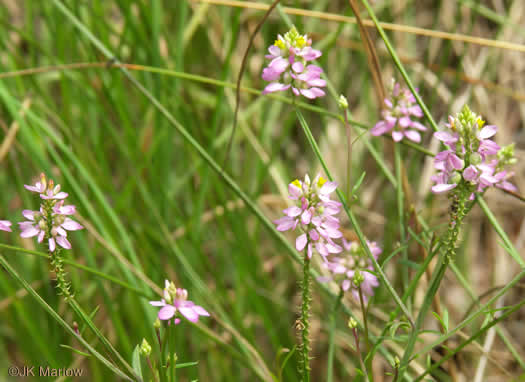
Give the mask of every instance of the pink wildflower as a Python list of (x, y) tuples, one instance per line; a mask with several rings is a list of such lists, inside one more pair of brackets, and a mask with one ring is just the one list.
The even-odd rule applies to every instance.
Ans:
[(421, 118), (423, 113), (410, 90), (405, 88), (401, 89), (399, 84), (393, 81), (391, 88), (391, 99), (384, 99), (385, 107), (382, 112), (383, 119), (378, 122), (370, 131), (371, 135), (378, 136), (391, 132), (392, 137), (395, 142), (399, 142), (405, 137), (412, 141), (419, 143), (422, 140), (419, 131), (427, 131), (426, 127), (413, 118)]
[[(353, 241), (347, 241), (343, 238), (343, 245), (345, 249), (345, 253), (336, 257), (332, 257), (329, 262), (325, 262), (325, 267), (332, 273), (332, 277), (327, 278), (321, 277), (319, 281), (329, 281), (333, 279), (340, 282), (341, 288), (345, 292), (352, 288), (352, 293), (355, 299), (359, 300), (359, 295), (358, 291), (353, 283), (354, 276), (358, 269), (364, 280), (360, 284), (363, 295), (364, 302), (366, 303), (369, 297), (373, 296), (375, 287), (379, 286), (379, 282), (376, 276), (369, 271), (373, 271), (373, 265), (360, 243)], [(374, 242), (367, 241), (368, 248), (376, 260), (383, 250)]]
[[(434, 160), (434, 166), (439, 172), (431, 178), (436, 183), (432, 188), (433, 193), (438, 193), (450, 191), (463, 181), (471, 192), (470, 199), (474, 199), (474, 192), (482, 192), (487, 188), (493, 186), (508, 190), (515, 191), (516, 187), (507, 180), (513, 173), (505, 171), (503, 167), (507, 164), (513, 163), (513, 145), (502, 148), (489, 138), (493, 137), (497, 131), (497, 127), (493, 125), (484, 126), (484, 121), (466, 106), (456, 118), (449, 116), (449, 122), (446, 126), (449, 131), (441, 131), (434, 133), (434, 137), (443, 142), (448, 149), (437, 154)], [(498, 159), (489, 158), (496, 153)]]
[(298, 96), (302, 95), (307, 98), (312, 99), (324, 96), (325, 92), (321, 88), (326, 86), (326, 81), (320, 78), (323, 71), (320, 67), (307, 63), (320, 57), (323, 54), (318, 50), (311, 48), (311, 40), (305, 35), (300, 35), (294, 26), (292, 29), (283, 36), (279, 35), (274, 44), (270, 46), (268, 50), (270, 54), (266, 55), (266, 58), (271, 60), (267, 67), (263, 69), (262, 76), (263, 80), (270, 82), (265, 88), (261, 94), (265, 94), (280, 91), (285, 91), (291, 88), (294, 95)]
[(329, 195), (336, 189), (337, 183), (327, 181), (318, 174), (312, 183), (309, 176), (305, 175), (304, 181), (296, 180), (289, 184), (288, 188), (291, 200), (296, 201), (296, 205), (283, 210), (285, 216), (275, 221), (278, 231), (295, 230), (298, 226), (301, 233), (296, 239), (296, 249), (301, 252), (306, 246), (308, 258), (312, 257), (313, 249), (316, 249), (324, 258), (330, 254), (342, 252), (342, 248), (333, 241), (333, 239), (341, 238), (342, 234), (339, 229), (340, 225), (338, 217), (333, 216), (339, 213), (341, 205), (339, 202), (331, 200)]
[[(173, 282), (165, 281), (165, 286), (163, 296), (164, 298), (159, 301), (149, 301), (152, 306), (162, 307), (158, 313), (158, 318), (161, 320), (169, 320), (175, 316), (177, 312), (178, 312), (191, 322), (197, 322), (200, 316), (211, 316), (205, 309), (200, 306), (196, 305), (191, 301), (187, 300), (188, 294), (186, 289), (176, 288)], [(173, 323), (178, 324), (181, 322), (180, 318), (175, 318)]]
[(25, 188), (33, 192), (38, 192), (43, 200), (40, 207), (39, 211), (23, 210), (22, 215), (28, 220), (23, 222), (18, 223), (21, 230), (21, 237), (26, 238), (37, 236), (38, 243), (42, 243), (47, 238), (49, 251), (54, 252), (57, 244), (61, 247), (67, 249), (71, 249), (71, 245), (67, 238), (67, 231), (73, 231), (85, 228), (77, 222), (67, 216), (75, 214), (76, 210), (75, 206), (71, 205), (64, 206), (64, 198), (68, 196), (66, 192), (60, 192), (60, 185), (54, 186), (53, 180), (46, 181), (45, 175), (41, 174), (41, 181), (32, 186), (25, 185)]

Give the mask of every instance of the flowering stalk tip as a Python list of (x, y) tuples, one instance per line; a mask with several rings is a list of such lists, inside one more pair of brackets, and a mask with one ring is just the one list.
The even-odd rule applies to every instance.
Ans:
[[(163, 298), (159, 301), (149, 301), (152, 306), (162, 307), (158, 313), (158, 320), (171, 320), (179, 312), (180, 314), (191, 322), (197, 322), (200, 316), (211, 316), (203, 307), (194, 304), (194, 302), (188, 300), (188, 293), (186, 289), (176, 288), (175, 284), (165, 279), (165, 287), (163, 293)], [(177, 316), (174, 320), (174, 324), (178, 324), (182, 321)]]
[[(364, 302), (366, 303), (369, 297), (373, 296), (374, 290), (379, 284), (377, 277), (370, 271), (374, 270), (373, 265), (360, 243), (356, 241), (347, 241), (343, 238), (343, 242), (344, 252), (336, 257), (331, 257), (329, 261), (325, 262), (324, 265), (332, 275), (329, 278), (321, 277), (319, 281), (327, 281), (334, 280), (340, 283), (341, 290), (345, 292), (351, 290), (355, 299), (359, 302), (359, 295), (358, 288), (361, 288), (363, 295)], [(376, 260), (383, 250), (374, 242), (367, 241), (368, 248)]]
[(440, 172), (431, 178), (435, 183), (431, 190), (435, 193), (447, 192), (456, 189), (457, 193), (468, 193), (469, 200), (473, 200), (475, 192), (482, 193), (489, 187), (496, 187), (511, 191), (516, 191), (516, 187), (507, 180), (514, 172), (508, 172), (505, 167), (516, 162), (514, 155), (514, 144), (502, 148), (491, 139), (497, 132), (497, 127), (493, 125), (486, 125), (482, 118), (473, 112), (465, 105), (461, 112), (454, 117), (450, 116), (445, 130), (434, 133), (434, 137), (444, 143), (447, 149), (436, 154), (434, 161), (434, 167)]
[(289, 199), (294, 201), (295, 205), (284, 210), (285, 216), (275, 221), (278, 231), (285, 231), (299, 229), (300, 233), (296, 240), (296, 248), (299, 252), (306, 248), (308, 258), (312, 257), (314, 249), (324, 258), (330, 254), (342, 252), (342, 248), (333, 241), (341, 236), (339, 219), (335, 216), (340, 212), (341, 203), (330, 199), (330, 195), (337, 187), (337, 183), (328, 181), (318, 174), (312, 182), (307, 174), (303, 181), (296, 179), (288, 185)]
[(264, 57), (271, 60), (267, 67), (263, 69), (262, 76), (263, 80), (270, 82), (261, 93), (264, 94), (281, 91), (285, 91), (291, 88), (293, 94), (297, 96), (301, 95), (307, 98), (312, 99), (324, 96), (325, 92), (321, 88), (326, 86), (326, 81), (319, 77), (323, 71), (320, 67), (308, 63), (322, 56), (321, 51), (311, 48), (312, 41), (305, 35), (300, 35), (296, 28), (292, 26), (292, 29), (283, 36), (279, 35), (276, 41), (268, 48), (269, 54)]
[(392, 80), (390, 91), (390, 98), (384, 99), (384, 107), (382, 114), (383, 119), (378, 122), (370, 131), (372, 135), (377, 136), (390, 133), (395, 142), (399, 142), (405, 137), (410, 140), (419, 143), (421, 139), (420, 131), (425, 131), (428, 129), (415, 119), (423, 117), (423, 113), (414, 96), (408, 88), (401, 88), (400, 84)]
[(38, 193), (42, 201), (38, 211), (27, 210), (23, 210), (22, 215), (28, 220), (18, 223), (21, 230), (21, 237), (26, 238), (37, 236), (38, 243), (41, 243), (47, 239), (49, 252), (55, 252), (57, 244), (64, 249), (71, 249), (71, 245), (67, 238), (67, 231), (82, 230), (84, 227), (69, 217), (77, 212), (75, 205), (64, 205), (67, 193), (60, 191), (60, 184), (55, 186), (53, 180), (47, 180), (44, 174), (41, 174), (40, 181), (33, 185), (23, 185), (27, 190)]

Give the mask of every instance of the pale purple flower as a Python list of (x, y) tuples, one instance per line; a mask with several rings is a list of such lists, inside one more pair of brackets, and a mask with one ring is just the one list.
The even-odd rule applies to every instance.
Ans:
[(52, 180), (47, 181), (45, 175), (42, 174), (39, 181), (33, 186), (25, 185), (25, 188), (33, 192), (37, 192), (43, 200), (40, 207), (39, 211), (23, 210), (22, 215), (28, 220), (18, 223), (21, 230), (21, 237), (27, 238), (36, 236), (39, 243), (47, 239), (48, 248), (50, 252), (54, 252), (57, 245), (66, 249), (71, 249), (71, 245), (67, 238), (67, 231), (73, 231), (85, 228), (68, 216), (75, 214), (76, 210), (75, 205), (64, 205), (67, 193), (60, 191), (60, 185), (55, 186)]
[(28, 190), (34, 192), (39, 193), (41, 198), (46, 200), (53, 199), (63, 199), (67, 198), (68, 194), (60, 191), (60, 184), (55, 186), (52, 180), (47, 181), (45, 175), (41, 173), (40, 177), (40, 181), (36, 182), (34, 186), (28, 185), (23, 186)]
[(10, 221), (4, 220), (0, 220), (0, 230), (6, 231), (8, 232), (12, 232), (11, 228), (10, 228), (12, 224)]
[[(456, 118), (449, 116), (449, 122), (446, 126), (446, 130), (433, 133), (434, 137), (442, 142), (449, 148), (435, 155), (434, 166), (439, 172), (431, 178), (435, 183), (431, 190), (435, 193), (446, 192), (456, 188), (458, 184), (464, 184), (470, 193), (470, 200), (474, 199), (474, 192), (482, 192), (487, 188), (493, 186), (514, 192), (517, 188), (507, 180), (514, 173), (505, 171), (503, 167), (507, 164), (513, 163), (513, 145), (502, 149), (499, 145), (490, 139), (497, 133), (497, 127), (493, 125), (484, 126), (484, 121), (466, 106)], [(498, 159), (491, 159), (491, 156), (497, 154)]]
[[(342, 290), (346, 292), (351, 289), (353, 295), (359, 302), (359, 294), (353, 282), (354, 275), (358, 269), (363, 277), (363, 281), (360, 285), (363, 295), (365, 304), (374, 293), (374, 289), (380, 284), (377, 278), (371, 271), (374, 269), (371, 261), (358, 241), (347, 241), (343, 238), (343, 244), (345, 252), (336, 257), (332, 257), (329, 261), (323, 264), (330, 272), (332, 277), (323, 277), (319, 278), (320, 281), (325, 282), (332, 280), (339, 282)], [(371, 242), (367, 241), (368, 248), (376, 260), (383, 250), (375, 242)]]
[(267, 67), (263, 69), (262, 76), (263, 80), (270, 82), (261, 93), (266, 94), (281, 91), (285, 91), (291, 88), (293, 94), (297, 96), (301, 95), (307, 98), (312, 99), (324, 96), (325, 92), (321, 88), (326, 87), (326, 81), (320, 78), (323, 71), (320, 67), (308, 63), (320, 57), (323, 54), (318, 50), (311, 48), (311, 40), (305, 35), (300, 35), (294, 26), (292, 29), (283, 36), (279, 35), (275, 43), (268, 48), (269, 54), (264, 57), (271, 60)]
[(306, 248), (308, 258), (311, 258), (314, 249), (325, 258), (329, 254), (341, 252), (342, 248), (332, 240), (341, 238), (342, 234), (339, 229), (340, 225), (339, 220), (335, 215), (339, 214), (341, 203), (330, 199), (330, 194), (336, 190), (337, 183), (327, 181), (318, 174), (312, 183), (307, 173), (303, 181), (296, 180), (289, 184), (288, 189), (290, 199), (295, 201), (295, 205), (282, 211), (285, 216), (275, 221), (278, 231), (294, 230), (299, 227), (300, 233), (296, 240), (296, 250), (301, 251)]
[(390, 133), (395, 142), (399, 142), (405, 137), (411, 141), (419, 143), (421, 139), (420, 131), (427, 131), (426, 127), (415, 119), (423, 117), (423, 112), (417, 103), (415, 98), (409, 89), (404, 88), (402, 89), (398, 83), (392, 82), (390, 98), (384, 99), (385, 106), (382, 111), (382, 115), (383, 119), (378, 122), (370, 131), (372, 135), (377, 136)]
[[(188, 294), (187, 289), (176, 288), (173, 282), (165, 281), (165, 286), (163, 294), (164, 298), (159, 301), (149, 301), (152, 306), (162, 307), (158, 313), (158, 318), (161, 320), (170, 320), (179, 312), (180, 314), (191, 322), (197, 322), (200, 316), (211, 316), (203, 307), (196, 305), (191, 301), (187, 300)], [(178, 324), (182, 321), (177, 316), (174, 320), (174, 324)]]

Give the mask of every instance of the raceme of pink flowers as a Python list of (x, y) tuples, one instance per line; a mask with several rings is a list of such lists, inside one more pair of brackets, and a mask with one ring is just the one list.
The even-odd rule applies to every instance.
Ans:
[(417, 104), (414, 96), (408, 88), (401, 88), (399, 83), (392, 82), (390, 93), (390, 99), (384, 99), (385, 107), (382, 111), (382, 115), (383, 119), (378, 122), (370, 131), (372, 135), (377, 136), (389, 133), (395, 142), (399, 142), (405, 137), (410, 140), (419, 143), (421, 139), (420, 131), (424, 131), (428, 129), (415, 119), (421, 118), (423, 115), (421, 108)]
[[(345, 292), (352, 288), (352, 294), (359, 301), (359, 295), (354, 282), (355, 271), (359, 271), (363, 278), (360, 285), (363, 295), (363, 299), (366, 304), (369, 297), (373, 296), (374, 290), (379, 284), (377, 277), (369, 271), (373, 271), (373, 264), (362, 247), (359, 242), (353, 241), (346, 241), (343, 237), (343, 244), (345, 251), (339, 255), (331, 257), (324, 265), (332, 275), (331, 277), (320, 277), (319, 280), (324, 282), (334, 280), (340, 283), (341, 289)], [(382, 252), (381, 248), (374, 242), (367, 241), (368, 248), (376, 260)]]
[(333, 240), (342, 237), (339, 220), (336, 216), (340, 211), (341, 203), (330, 199), (330, 194), (335, 191), (337, 184), (326, 180), (318, 174), (312, 183), (307, 173), (303, 181), (296, 180), (288, 185), (289, 197), (296, 204), (282, 211), (285, 216), (275, 221), (278, 231), (299, 230), (296, 240), (296, 250), (301, 251), (306, 248), (308, 258), (312, 257), (314, 249), (324, 257), (334, 253), (342, 252), (342, 247), (336, 244)]
[(263, 80), (270, 82), (261, 93), (264, 94), (281, 91), (285, 91), (291, 88), (293, 94), (297, 96), (301, 95), (307, 98), (312, 99), (324, 96), (325, 92), (321, 88), (326, 87), (326, 81), (320, 78), (323, 71), (320, 67), (309, 63), (322, 55), (321, 51), (311, 48), (311, 41), (307, 35), (300, 35), (295, 27), (294, 27), (282, 37), (280, 34), (274, 44), (269, 47), (269, 54), (264, 57), (271, 60), (267, 67), (263, 69), (262, 76)]
[[(186, 289), (176, 288), (175, 284), (165, 279), (165, 286), (163, 294), (164, 298), (159, 301), (149, 301), (152, 306), (162, 307), (158, 313), (158, 318), (161, 320), (170, 320), (176, 316), (177, 312), (187, 319), (191, 322), (197, 322), (200, 316), (211, 316), (203, 307), (194, 304), (194, 302), (188, 300), (188, 293)], [(174, 324), (178, 324), (182, 321), (177, 316), (174, 320)]]
[(69, 217), (75, 213), (76, 209), (74, 205), (64, 205), (67, 193), (60, 191), (60, 185), (55, 186), (53, 180), (47, 180), (44, 174), (42, 174), (39, 181), (33, 186), (27, 185), (23, 186), (28, 190), (39, 194), (42, 201), (39, 211), (23, 210), (22, 215), (28, 220), (18, 223), (21, 230), (20, 237), (27, 238), (36, 236), (39, 243), (47, 240), (49, 251), (54, 252), (58, 243), (60, 247), (67, 249), (71, 249), (71, 245), (67, 238), (67, 231), (73, 231), (83, 229), (83, 226)]
[(445, 130), (434, 133), (434, 137), (442, 142), (448, 148), (435, 155), (434, 166), (439, 172), (431, 178), (435, 183), (431, 190), (435, 193), (445, 192), (455, 189), (462, 181), (471, 192), (470, 199), (474, 197), (474, 192), (482, 192), (487, 188), (492, 186), (516, 192), (516, 187), (507, 180), (514, 174), (504, 169), (506, 165), (515, 163), (514, 152), (514, 146), (512, 145), (502, 148), (491, 139), (497, 132), (497, 127), (493, 125), (484, 125), (484, 121), (467, 107), (464, 107), (462, 111), (455, 117), (450, 116)]

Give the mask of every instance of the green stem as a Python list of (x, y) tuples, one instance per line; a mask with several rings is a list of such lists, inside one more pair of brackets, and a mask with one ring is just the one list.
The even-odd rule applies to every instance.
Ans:
[[(347, 198), (350, 198), (351, 192), (351, 155), (352, 153), (351, 148), (352, 144), (351, 137), (351, 128), (349, 122), (347, 113), (348, 113), (347, 109), (346, 108), (343, 112), (344, 116), (345, 126), (347, 141), (347, 190), (346, 195), (347, 193)], [(351, 200), (348, 201), (351, 202)]]
[[(401, 244), (406, 242), (405, 215), (405, 210), (404, 199), (402, 173), (403, 175), (403, 164), (400, 145), (394, 144), (395, 169), (397, 184), (396, 191), (398, 211), (398, 219), (400, 239)], [(401, 273), (403, 289), (406, 290), (409, 282), (408, 266), (401, 266)], [(406, 246), (402, 251), (402, 259), (408, 263), (408, 249)], [(407, 303), (409, 309), (411, 304)]]
[(307, 248), (305, 251), (303, 266), (302, 295), (302, 300), (300, 324), (301, 334), (301, 353), (300, 372), (302, 373), (304, 382), (309, 382), (309, 373), (310, 369), (309, 362), (310, 341), (309, 334), (309, 314), (311, 297), (310, 288), (310, 260), (307, 254)]
[(448, 229), (444, 243), (446, 247), (444, 255), (442, 257), (442, 262), (438, 264), (437, 268), (434, 273), (416, 321), (414, 329), (406, 346), (402, 361), (400, 367), (399, 378), (402, 378), (410, 360), (411, 354), (415, 345), (419, 332), (431, 303), (438, 290), (448, 265), (456, 257), (456, 245), (459, 234), (461, 224), (465, 215), (466, 209), (466, 200), (469, 193), (462, 189), (462, 184), (459, 184), (455, 193), (454, 191), (450, 215), (450, 219)]
[(328, 361), (327, 376), (327, 382), (333, 382), (333, 368), (334, 356), (335, 342), (336, 318), (337, 312), (341, 303), (343, 296), (344, 292), (342, 288), (336, 300), (332, 311), (331, 318), (329, 337)]
[(359, 344), (359, 339), (357, 331), (357, 328), (352, 329), (355, 341), (356, 346), (356, 350), (359, 361), (363, 374), (364, 374), (367, 381), (371, 381), (370, 380), (367, 373), (366, 367), (363, 360), (360, 349)]
[[(371, 348), (370, 346), (369, 333), (366, 306), (364, 300), (362, 289), (360, 284), (358, 288), (359, 297), (361, 310), (363, 318), (364, 331), (365, 337), (365, 343), (366, 347), (365, 350), (368, 354)], [(366, 365), (370, 373), (369, 376), (369, 380), (373, 382), (372, 361), (374, 357), (367, 357)]]

